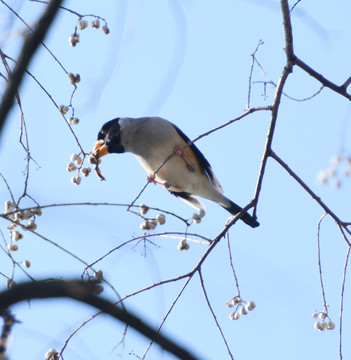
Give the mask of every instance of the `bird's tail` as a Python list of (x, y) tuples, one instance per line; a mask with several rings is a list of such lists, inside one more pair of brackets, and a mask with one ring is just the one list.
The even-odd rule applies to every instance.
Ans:
[[(226, 203), (220, 203), (220, 205), (233, 215), (235, 215), (242, 210), (242, 208), (230, 200), (231, 199), (226, 198)], [(241, 218), (242, 221), (253, 228), (257, 227), (259, 226), (259, 222), (249, 214), (248, 213), (244, 213)]]

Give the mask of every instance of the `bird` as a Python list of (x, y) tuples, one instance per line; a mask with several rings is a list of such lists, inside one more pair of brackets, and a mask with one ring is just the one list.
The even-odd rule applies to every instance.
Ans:
[[(101, 157), (113, 153), (121, 154), (126, 152), (133, 153), (139, 162), (148, 174), (148, 181), (164, 186), (169, 192), (198, 210), (203, 217), (206, 207), (197, 197), (205, 198), (218, 204), (227, 210), (230, 214), (235, 215), (243, 209), (224, 195), (223, 190), (213, 171), (211, 166), (197, 146), (175, 125), (166, 119), (159, 117), (142, 117), (138, 118), (124, 117), (118, 117), (105, 123), (98, 132), (97, 141), (89, 156), (97, 160)], [(253, 228), (259, 226), (259, 222), (247, 212), (240, 217), (242, 221)]]

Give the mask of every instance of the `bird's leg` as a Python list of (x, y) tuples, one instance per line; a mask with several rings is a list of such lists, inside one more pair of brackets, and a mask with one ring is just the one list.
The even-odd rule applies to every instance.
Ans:
[(174, 149), (174, 153), (178, 156), (182, 157), (186, 164), (189, 171), (191, 172), (195, 172), (196, 168), (194, 164), (190, 162), (189, 161), (186, 157), (185, 151), (183, 147), (177, 145)]
[(169, 188), (170, 187), (170, 183), (168, 181), (162, 182), (156, 180), (156, 178), (155, 174), (151, 174), (147, 176), (147, 180), (150, 182), (151, 182), (156, 185), (157, 184), (159, 184), (165, 187), (165, 188)]

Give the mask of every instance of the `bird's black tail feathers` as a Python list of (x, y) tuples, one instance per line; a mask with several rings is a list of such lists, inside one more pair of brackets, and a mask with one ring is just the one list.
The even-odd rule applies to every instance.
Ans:
[[(242, 221), (253, 228), (257, 227), (259, 226), (259, 222), (250, 215), (248, 213), (244, 213), (242, 217), (241, 218)], [(242, 210), (242, 208), (233, 202), (231, 200), (227, 199), (229, 201), (230, 205), (228, 206), (220, 205), (233, 215), (235, 215)]]

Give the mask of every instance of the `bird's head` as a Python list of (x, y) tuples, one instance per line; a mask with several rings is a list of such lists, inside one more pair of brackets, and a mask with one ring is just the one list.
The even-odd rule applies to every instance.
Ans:
[(95, 158), (99, 158), (110, 153), (122, 153), (125, 151), (124, 147), (121, 143), (121, 131), (120, 127), (119, 118), (106, 122), (102, 127), (98, 133), (97, 141), (91, 153)]

